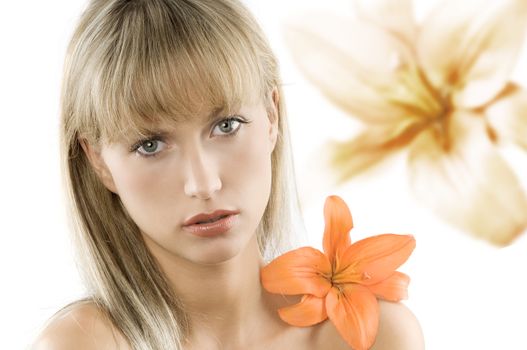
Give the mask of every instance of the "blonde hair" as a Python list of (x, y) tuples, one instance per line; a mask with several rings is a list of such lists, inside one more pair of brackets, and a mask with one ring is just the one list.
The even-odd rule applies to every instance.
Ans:
[(201, 107), (229, 113), (246, 101), (264, 101), (269, 113), (273, 112), (271, 90), (277, 89), (279, 98), (277, 112), (279, 121), (277, 142), (272, 155), (272, 185), (268, 204), (256, 232), (260, 251), (266, 262), (291, 248), (291, 232), (298, 233), (301, 228), (300, 209), (294, 181), (295, 177), (278, 63), (256, 20), (240, 2), (233, 0), (92, 0), (82, 14), (67, 50), (62, 88), (60, 133), (61, 160), (65, 192), (80, 270), (88, 291), (88, 299), (94, 302), (126, 337), (133, 349), (180, 349), (190, 329), (184, 306), (172, 291), (164, 275), (143, 242), (139, 229), (127, 213), (118, 196), (110, 191), (101, 183), (80, 146), (81, 137), (93, 144), (124, 139), (128, 133), (142, 135), (154, 123), (192, 117)]

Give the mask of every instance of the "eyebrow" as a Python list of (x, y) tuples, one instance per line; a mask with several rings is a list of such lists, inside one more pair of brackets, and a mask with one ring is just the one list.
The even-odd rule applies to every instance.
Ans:
[(221, 106), (215, 108), (210, 112), (206, 118), (207, 123), (208, 122), (211, 122), (215, 120), (220, 114), (227, 112), (226, 108), (225, 106)]
[[(143, 132), (147, 137), (152, 137), (154, 136), (166, 138), (166, 137), (170, 136), (171, 132), (165, 130), (156, 126), (156, 127), (149, 129), (144, 129)], [(220, 114), (228, 113), (227, 109), (225, 106), (221, 106), (213, 109), (212, 110), (205, 118), (201, 118), (205, 121), (204, 122), (208, 123), (212, 122), (216, 120)]]

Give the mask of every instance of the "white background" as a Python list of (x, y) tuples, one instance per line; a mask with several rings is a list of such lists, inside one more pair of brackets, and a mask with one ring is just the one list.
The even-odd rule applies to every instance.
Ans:
[[(283, 42), (280, 24), (292, 13), (307, 8), (322, 8), (351, 14), (351, 1), (305, 1), (279, 0), (261, 1), (246, 1), (258, 17), (281, 62), (298, 179), (310, 245), (320, 248), (323, 229), (322, 207), (327, 194), (338, 194), (346, 200), (353, 214), (355, 226), (351, 233), (353, 240), (380, 233), (413, 233), (417, 240), (417, 248), (406, 264), (399, 269), (411, 276), (409, 299), (403, 302), (412, 309), (422, 325), (428, 349), (527, 349), (527, 283), (527, 233), (508, 247), (499, 249), (447, 226), (413, 199), (407, 186), (404, 157), (397, 157), (372, 174), (360, 177), (342, 188), (326, 188), (312, 183), (313, 165), (309, 162), (311, 152), (329, 138), (350, 136), (357, 132), (359, 125), (330, 104), (296, 69)], [(31, 1), (1, 2), (0, 7), (0, 109), (2, 144), (0, 163), (0, 279), (0, 349), (24, 349), (47, 318), (60, 307), (82, 295), (82, 288), (75, 268), (67, 231), (61, 192), (58, 156), (58, 105), (62, 64), (67, 41), (86, 1)], [(527, 176), (527, 156), (514, 149), (508, 149), (505, 154), (526, 185)], [(525, 48), (513, 78), (527, 87), (527, 54)], [(416, 15), (420, 20), (438, 1), (415, 0)]]

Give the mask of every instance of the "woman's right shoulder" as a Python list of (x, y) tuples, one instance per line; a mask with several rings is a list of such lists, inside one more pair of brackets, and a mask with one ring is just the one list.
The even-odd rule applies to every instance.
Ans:
[(30, 348), (32, 350), (58, 350), (75, 349), (82, 350), (129, 349), (122, 335), (118, 332), (104, 312), (92, 301), (81, 300), (67, 305), (50, 318)]

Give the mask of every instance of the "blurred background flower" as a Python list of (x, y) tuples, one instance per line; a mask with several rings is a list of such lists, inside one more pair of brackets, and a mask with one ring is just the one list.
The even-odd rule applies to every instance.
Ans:
[(336, 183), (340, 184), (369, 169), (403, 148), (408, 152), (408, 174), (413, 191), (419, 200), (450, 224), (499, 246), (508, 244), (527, 228), (527, 198), (515, 172), (500, 155), (497, 146), (512, 142), (527, 150), (527, 91), (509, 80), (525, 38), (527, 19), (527, 0), (492, 1), (488, 0), (442, 0), (420, 25), (414, 18), (411, 0), (354, 0), (356, 18), (318, 11), (296, 16), (288, 21), (285, 29), (286, 41), (300, 70), (326, 97), (349, 115), (362, 121), (365, 126), (359, 134), (349, 140), (328, 142), (320, 151), (321, 159), (316, 160), (321, 167), (325, 160), (334, 172)]

